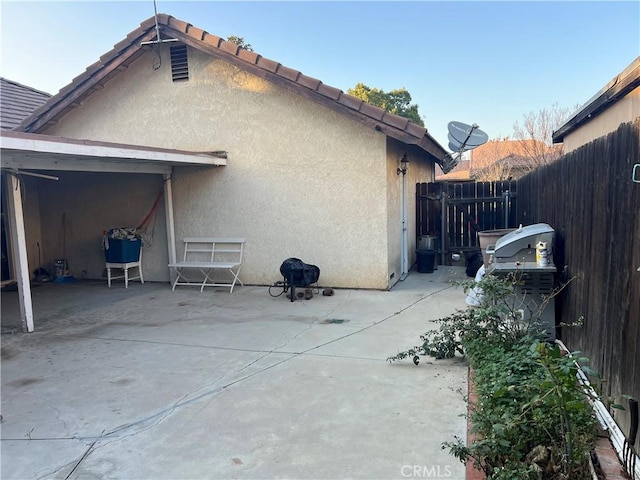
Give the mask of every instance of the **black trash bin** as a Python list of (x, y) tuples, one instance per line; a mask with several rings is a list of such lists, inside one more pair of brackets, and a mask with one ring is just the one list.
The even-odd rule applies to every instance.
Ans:
[(417, 271), (421, 273), (433, 273), (434, 269), (434, 265), (436, 256), (436, 250), (419, 249), (416, 250), (417, 258)]

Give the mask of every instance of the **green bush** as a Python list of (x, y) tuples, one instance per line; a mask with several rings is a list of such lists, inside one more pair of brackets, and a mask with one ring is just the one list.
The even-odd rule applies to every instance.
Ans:
[[(516, 479), (549, 480), (573, 479), (578, 480), (590, 478), (589, 459), (596, 433), (596, 422), (588, 399), (577, 379), (578, 367), (573, 357), (564, 354), (558, 345), (545, 341), (546, 333), (539, 328), (536, 314), (526, 323), (512, 308), (518, 277), (514, 276), (498, 278), (487, 274), (479, 284), (485, 299), (479, 308), (471, 307), (440, 320), (438, 329), (429, 331), (420, 337), (422, 344), (388, 358), (392, 362), (423, 354), (438, 358), (450, 358), (458, 354), (466, 355), (472, 371), (477, 400), (469, 406), (474, 441), (467, 446), (460, 438), (442, 445), (464, 463), (472, 461), (476, 467), (482, 469), (490, 480)], [(464, 288), (469, 289), (474, 285), (468, 282)]]

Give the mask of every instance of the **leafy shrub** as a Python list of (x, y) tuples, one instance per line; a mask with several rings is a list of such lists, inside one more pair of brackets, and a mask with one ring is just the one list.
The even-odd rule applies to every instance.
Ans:
[[(479, 284), (485, 299), (479, 308), (469, 308), (437, 321), (439, 328), (420, 336), (422, 344), (388, 358), (390, 362), (425, 354), (440, 359), (462, 354), (467, 356), (472, 371), (477, 401), (470, 405), (470, 420), (476, 439), (468, 446), (459, 438), (442, 446), (463, 462), (472, 461), (476, 467), (482, 469), (490, 480), (523, 479), (541, 480), (590, 479), (588, 462), (596, 432), (596, 421), (586, 395), (577, 380), (578, 366), (573, 358), (564, 354), (558, 345), (546, 341), (546, 335), (539, 325), (539, 316), (534, 313), (526, 323), (512, 306), (522, 304), (514, 300), (518, 276), (496, 277), (487, 274)], [(472, 281), (462, 285), (468, 290), (475, 285)]]

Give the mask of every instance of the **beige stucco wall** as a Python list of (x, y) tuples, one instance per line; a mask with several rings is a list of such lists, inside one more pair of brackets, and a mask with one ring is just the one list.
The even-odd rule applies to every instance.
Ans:
[(638, 87), (604, 111), (591, 119), (586, 123), (574, 131), (564, 137), (563, 144), (564, 153), (567, 153), (593, 140), (616, 130), (621, 123), (632, 121), (640, 116), (640, 87)]
[(410, 148), (390, 138), (387, 143), (387, 200), (388, 204), (387, 219), (387, 229), (389, 249), (388, 265), (389, 273), (389, 288), (400, 280), (401, 273), (402, 235), (402, 201), (403, 175), (397, 173), (401, 165), (400, 161), (406, 152), (408, 161), (405, 180), (406, 214), (408, 265), (410, 270), (416, 261), (416, 183), (434, 181), (434, 163), (427, 160), (425, 154), (414, 148)]
[[(317, 104), (197, 51), (189, 49), (190, 81), (177, 83), (171, 81), (169, 60), (165, 46), (162, 68), (154, 72), (151, 55), (142, 58), (49, 130), (48, 134), (198, 151), (224, 150), (228, 151), (228, 166), (213, 168), (176, 168), (173, 177), (176, 231), (177, 239), (187, 236), (242, 236), (247, 238), (245, 260), (240, 277), (245, 283), (266, 285), (280, 279), (279, 266), (287, 257), (298, 257), (321, 268), (320, 284), (341, 287), (384, 289), (388, 287), (388, 174), (386, 136)], [(151, 280), (165, 280), (166, 266), (153, 274), (145, 270), (145, 276)], [(118, 205), (111, 220), (121, 222), (116, 213), (126, 213), (127, 205)]]

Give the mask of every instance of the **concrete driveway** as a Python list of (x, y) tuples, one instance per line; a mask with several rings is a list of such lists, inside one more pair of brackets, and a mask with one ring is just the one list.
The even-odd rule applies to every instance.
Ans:
[(232, 295), (223, 289), (179, 288), (173, 293), (167, 284), (116, 284), (110, 289), (102, 282), (46, 284), (33, 289), (36, 333), (24, 334), (19, 331), (17, 293), (2, 292), (2, 374), (1, 475), (3, 479), (321, 479), (464, 478), (464, 466), (440, 447), (443, 442), (466, 436), (465, 406), (461, 392), (466, 392), (467, 368), (461, 359), (434, 361), (424, 357), (418, 367), (409, 362), (390, 365), (385, 358), (419, 342), (419, 335), (435, 325), (431, 322), (465, 306), (463, 290), (448, 283), (451, 279), (466, 279), (463, 267), (441, 267), (432, 274), (413, 273), (391, 291), (336, 290), (335, 296), (289, 302), (285, 297), (271, 298), (266, 287), (238, 287)]

